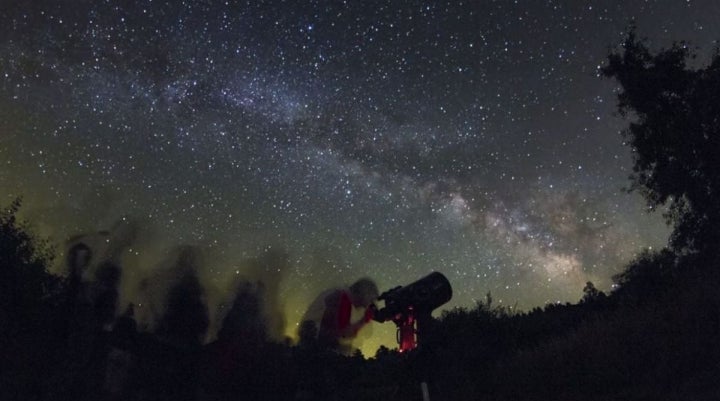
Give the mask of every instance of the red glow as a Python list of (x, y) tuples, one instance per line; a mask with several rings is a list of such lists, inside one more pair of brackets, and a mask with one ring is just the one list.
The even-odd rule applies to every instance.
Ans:
[(398, 327), (397, 336), (397, 340), (399, 344), (399, 351), (402, 352), (413, 350), (417, 347), (417, 336), (416, 338), (417, 331), (414, 316), (411, 308), (409, 313), (394, 321)]

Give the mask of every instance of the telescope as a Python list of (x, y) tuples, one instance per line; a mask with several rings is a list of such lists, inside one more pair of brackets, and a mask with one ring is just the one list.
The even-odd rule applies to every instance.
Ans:
[(400, 352), (405, 352), (416, 348), (422, 339), (426, 337), (432, 317), (431, 314), (433, 310), (449, 301), (452, 297), (452, 289), (450, 283), (444, 275), (438, 272), (434, 272), (404, 287), (400, 286), (390, 289), (379, 296), (378, 300), (384, 301), (385, 306), (374, 313), (373, 319), (379, 322), (393, 321), (398, 328), (397, 337)]

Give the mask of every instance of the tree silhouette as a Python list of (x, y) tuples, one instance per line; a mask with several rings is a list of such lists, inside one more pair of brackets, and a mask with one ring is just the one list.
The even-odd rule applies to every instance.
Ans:
[(0, 211), (0, 366), (0, 391), (3, 395), (2, 399), (36, 399), (42, 390), (42, 380), (53, 368), (55, 350), (59, 343), (57, 336), (58, 308), (61, 300), (62, 282), (60, 278), (49, 273), (47, 269), (53, 257), (52, 251), (45, 242), (39, 240), (16, 218), (21, 205), (20, 199), (16, 199), (10, 206)]
[(656, 252), (646, 250), (642, 251), (634, 260), (629, 263), (625, 271), (613, 277), (614, 281), (618, 286), (613, 295), (622, 302), (630, 304), (657, 303), (660, 297), (664, 296), (677, 279), (673, 273), (676, 271), (677, 257), (669, 248)]
[(20, 320), (37, 318), (28, 314), (38, 313), (43, 301), (52, 293), (57, 282), (56, 278), (47, 272), (47, 267), (52, 259), (52, 252), (35, 238), (16, 218), (22, 202), (18, 199), (12, 203), (10, 207), (0, 213), (0, 321), (5, 330), (12, 328), (12, 323)]
[(588, 281), (583, 289), (583, 296), (580, 302), (582, 304), (590, 304), (594, 303), (603, 302), (607, 298), (606, 294), (602, 291), (598, 290), (592, 282)]
[(632, 30), (624, 43), (622, 52), (610, 54), (608, 65), (601, 70), (605, 77), (615, 78), (623, 88), (618, 96), (620, 115), (632, 114), (636, 118), (625, 132), (625, 137), (633, 152), (634, 162), (631, 190), (638, 190), (646, 199), (651, 209), (664, 205), (670, 206), (665, 218), (674, 225), (670, 246), (679, 253), (702, 253), (712, 249), (719, 243), (720, 204), (717, 200), (720, 186), (720, 55), (716, 51), (707, 67), (696, 69), (688, 66), (688, 61), (695, 59), (685, 43), (678, 43), (653, 55)]

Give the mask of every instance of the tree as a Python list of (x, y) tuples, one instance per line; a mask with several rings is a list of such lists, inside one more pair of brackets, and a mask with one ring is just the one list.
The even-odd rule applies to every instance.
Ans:
[(583, 296), (580, 303), (588, 304), (600, 302), (606, 298), (605, 293), (597, 289), (594, 284), (590, 281), (588, 281), (583, 289)]
[(58, 313), (57, 305), (61, 299), (62, 283), (60, 278), (49, 273), (47, 269), (52, 259), (52, 252), (45, 242), (39, 240), (18, 221), (17, 214), (22, 203), (18, 198), (8, 207), (0, 211), (0, 360), (2, 360), (2, 371), (0, 375), (0, 385), (3, 394), (11, 399), (33, 399), (32, 395), (38, 395), (45, 376), (37, 372), (52, 372), (54, 368), (54, 357), (58, 345), (57, 322), (64, 317)]
[(27, 329), (30, 324), (36, 323), (49, 296), (58, 292), (59, 278), (48, 273), (47, 269), (53, 257), (51, 249), (44, 243), (36, 239), (16, 218), (21, 205), (20, 199), (16, 199), (6, 210), (0, 211), (0, 332), (4, 335), (17, 335), (11, 331), (18, 329)]
[(623, 303), (632, 304), (638, 304), (657, 303), (673, 286), (678, 281), (674, 274), (676, 270), (677, 256), (668, 248), (658, 251), (644, 250), (629, 264), (625, 271), (613, 277), (614, 281), (618, 286), (613, 295)]
[(634, 161), (631, 190), (639, 191), (652, 209), (665, 205), (669, 207), (665, 216), (670, 224), (675, 224), (669, 244), (678, 253), (696, 253), (711, 250), (720, 242), (720, 203), (717, 198), (720, 190), (720, 54), (716, 51), (707, 67), (696, 69), (688, 66), (688, 61), (696, 58), (684, 43), (678, 43), (653, 55), (642, 41), (637, 39), (633, 29), (625, 40), (622, 51), (609, 54), (607, 65), (601, 70), (604, 76), (616, 79), (621, 85), (618, 108), (622, 116), (634, 115), (635, 119), (624, 133), (627, 143), (632, 149)]

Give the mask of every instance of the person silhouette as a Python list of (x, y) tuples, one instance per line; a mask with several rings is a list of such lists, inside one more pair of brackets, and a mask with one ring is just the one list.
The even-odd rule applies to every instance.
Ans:
[(307, 336), (307, 331), (316, 332), (308, 329), (313, 322), (316, 329), (318, 345), (324, 349), (332, 349), (342, 352), (349, 351), (349, 345), (352, 340), (365, 325), (372, 320), (375, 308), (373, 302), (378, 296), (378, 290), (376, 284), (370, 278), (362, 278), (346, 288), (334, 288), (324, 291), (313, 301), (303, 317), (300, 325), (304, 331), (303, 335)]

